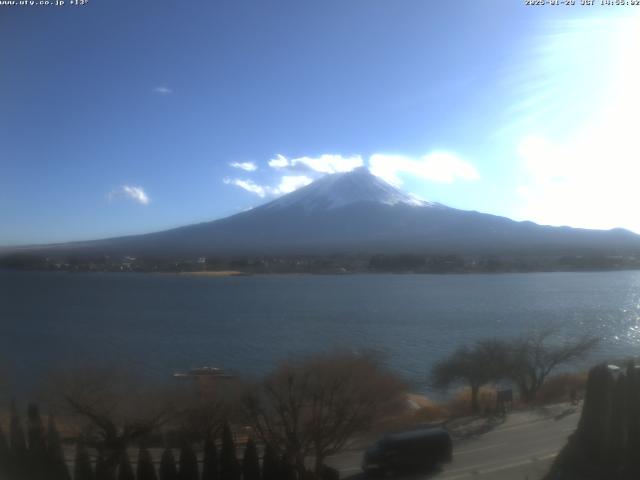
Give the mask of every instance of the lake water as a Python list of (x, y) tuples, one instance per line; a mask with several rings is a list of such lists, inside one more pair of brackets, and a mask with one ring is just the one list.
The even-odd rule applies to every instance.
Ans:
[(391, 275), (195, 277), (185, 275), (39, 272), (4, 272), (0, 272), (0, 363), (5, 363), (14, 388), (34, 385), (47, 371), (65, 368), (74, 363), (123, 361), (156, 378), (167, 378), (174, 370), (205, 365), (218, 366), (252, 375), (263, 374), (284, 358), (330, 348), (375, 349), (385, 353), (389, 364), (408, 378), (419, 389), (425, 389), (428, 367), (461, 344), (488, 337), (511, 337), (540, 326), (557, 325), (565, 336), (593, 333), (604, 339), (592, 359), (640, 353), (640, 272), (502, 274), (498, 275)]

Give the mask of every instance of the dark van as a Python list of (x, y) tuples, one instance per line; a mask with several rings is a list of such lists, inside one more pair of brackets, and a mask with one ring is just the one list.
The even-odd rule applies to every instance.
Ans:
[(452, 442), (449, 434), (444, 428), (425, 428), (398, 433), (386, 435), (372, 446), (365, 453), (362, 467), (365, 473), (376, 474), (387, 474), (401, 471), (434, 469), (438, 464), (452, 461)]

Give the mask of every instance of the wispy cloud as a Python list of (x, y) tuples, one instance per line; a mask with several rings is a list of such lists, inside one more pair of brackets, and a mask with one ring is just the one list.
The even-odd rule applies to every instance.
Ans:
[(275, 158), (269, 160), (268, 164), (271, 168), (278, 169), (286, 169), (294, 171), (325, 173), (334, 173), (347, 172), (364, 165), (364, 161), (360, 155), (346, 157), (336, 154), (324, 154), (318, 157), (310, 157), (306, 156), (289, 159), (282, 155), (278, 154)]
[(229, 164), (231, 167), (239, 169), (250, 172), (257, 170), (257, 166), (254, 162), (250, 162), (249, 161), (245, 162), (233, 162)]
[(261, 185), (249, 179), (227, 178), (222, 180), (226, 184), (237, 186), (262, 198), (264, 198), (269, 195), (272, 196), (276, 196), (292, 192), (311, 183), (313, 179), (303, 175), (298, 176), (282, 176), (279, 183), (275, 186)]
[(434, 182), (443, 183), (452, 183), (457, 180), (465, 180), (470, 181), (477, 180), (481, 177), (474, 165), (462, 159), (453, 153), (444, 151), (438, 151), (416, 158), (398, 155), (374, 154), (369, 158), (369, 168), (373, 174), (396, 186), (403, 184), (402, 175), (407, 175)]
[(171, 88), (164, 86), (157, 86), (152, 89), (152, 93), (159, 95), (168, 95), (173, 93), (173, 91)]
[(223, 181), (225, 184), (234, 185), (243, 189), (247, 191), (255, 194), (262, 198), (264, 198), (267, 194), (267, 190), (262, 186), (249, 179), (244, 180), (240, 179), (224, 178)]
[[(282, 175), (277, 184), (267, 185), (258, 183), (254, 180), (228, 177), (222, 180), (226, 184), (237, 186), (262, 198), (290, 193), (309, 184), (321, 174), (347, 172), (365, 164), (360, 155), (348, 157), (332, 154), (325, 154), (318, 157), (299, 157), (290, 159), (280, 154), (268, 161), (268, 166), (276, 170), (283, 170), (301, 173), (297, 175)], [(254, 162), (233, 162), (229, 166), (249, 172), (255, 172), (258, 168)]]
[[(481, 177), (475, 167), (470, 163), (460, 158), (453, 153), (444, 151), (438, 151), (416, 158), (405, 156), (376, 153), (370, 156), (368, 164), (372, 173), (397, 186), (402, 184), (401, 175), (408, 175), (435, 182), (446, 183), (451, 183), (457, 180), (476, 180)], [(339, 154), (324, 154), (317, 157), (298, 157), (290, 159), (279, 154), (267, 162), (272, 169), (304, 172), (310, 174), (327, 174), (347, 172), (366, 165), (361, 155), (357, 155), (345, 157)]]
[(132, 200), (143, 205), (147, 205), (150, 203), (150, 199), (142, 187), (139, 186), (123, 185), (115, 190), (114, 190), (107, 195), (110, 200), (119, 198), (123, 198)]
[[(324, 174), (344, 173), (366, 165), (361, 155), (345, 156), (338, 154), (325, 154), (315, 157), (306, 156), (291, 158), (279, 154), (268, 161), (269, 167), (278, 171), (298, 172), (298, 175), (283, 175), (277, 184), (270, 185), (259, 183), (251, 179), (231, 178), (227, 177), (223, 180), (225, 184), (234, 185), (262, 198), (289, 193), (307, 185)], [(401, 176), (412, 176), (433, 182), (450, 183), (459, 180), (476, 180), (481, 177), (473, 165), (450, 152), (438, 151), (416, 158), (376, 153), (370, 156), (368, 166), (372, 173), (397, 186), (403, 184)], [(250, 172), (257, 170), (257, 165), (253, 162), (232, 162), (230, 166)]]

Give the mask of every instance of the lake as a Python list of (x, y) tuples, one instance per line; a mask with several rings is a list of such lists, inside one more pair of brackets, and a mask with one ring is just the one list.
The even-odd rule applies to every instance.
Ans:
[(462, 344), (487, 337), (511, 337), (537, 327), (558, 326), (562, 335), (572, 337), (589, 332), (604, 339), (591, 360), (640, 352), (640, 272), (546, 273), (478, 275), (383, 275), (196, 277), (185, 275), (124, 273), (0, 272), (0, 363), (5, 364), (13, 389), (35, 385), (47, 371), (66, 368), (75, 363), (124, 362), (155, 378), (168, 378), (174, 370), (206, 365), (222, 367), (249, 375), (262, 375), (283, 359), (329, 348), (373, 349), (384, 353), (388, 363), (421, 390), (427, 390), (426, 379), (430, 365)]

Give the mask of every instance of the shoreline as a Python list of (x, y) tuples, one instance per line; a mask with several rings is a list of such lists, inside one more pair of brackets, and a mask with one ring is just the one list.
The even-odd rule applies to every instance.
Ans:
[(220, 277), (243, 276), (251, 276), (252, 274), (244, 272), (233, 270), (223, 270), (219, 271), (194, 271), (172, 272), (157, 272), (160, 274), (170, 274), (190, 276), (199, 277)]
[(414, 271), (373, 271), (369, 270), (312, 272), (307, 271), (289, 272), (246, 272), (234, 270), (206, 271), (180, 271), (126, 270), (75, 270), (53, 269), (24, 269), (0, 268), (0, 272), (7, 272), (70, 273), (135, 274), (170, 275), (176, 275), (198, 277), (230, 277), (237, 276), (242, 277), (257, 276), (261, 277), (266, 276), (346, 276), (369, 275), (389, 275), (398, 276), (409, 275), (432, 276), (491, 276), (537, 274), (583, 274), (606, 273), (639, 272), (640, 268), (600, 269), (588, 269), (570, 270), (546, 269), (523, 271), (514, 270), (494, 271), (454, 271), (436, 272)]

